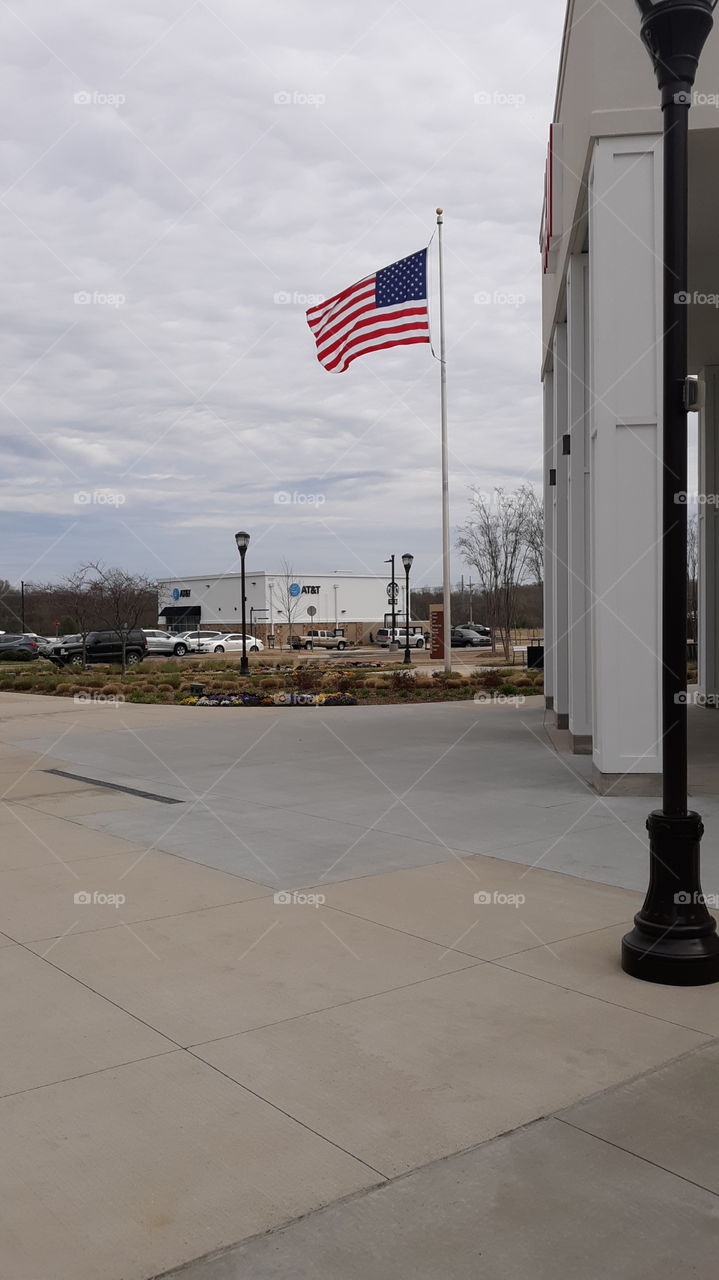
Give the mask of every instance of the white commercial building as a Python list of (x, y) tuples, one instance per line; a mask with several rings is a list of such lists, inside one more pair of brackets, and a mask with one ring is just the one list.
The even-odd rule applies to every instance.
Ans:
[[(662, 117), (655, 75), (639, 36), (640, 16), (635, 0), (568, 0), (548, 158), (542, 233), (544, 437), (546, 556), (545, 587), (545, 693), (559, 729), (570, 730), (573, 750), (593, 754), (595, 787), (640, 791), (652, 785), (662, 763), (660, 704), (661, 640)], [(690, 113), (689, 369), (700, 381), (699, 476), (697, 506), (700, 533), (699, 680), (704, 695), (719, 695), (719, 515), (719, 25), (704, 48)]]
[[(289, 633), (304, 633), (310, 626), (342, 631), (349, 641), (364, 640), (383, 623), (388, 601), (386, 576), (343, 573), (300, 575), (294, 576), (247, 570), (246, 575), (246, 615), (248, 630), (262, 638), (274, 634), (277, 644), (286, 640)], [(158, 583), (158, 620), (172, 630), (215, 629), (228, 632), (241, 630), (241, 574), (237, 572), (218, 576), (206, 575), (164, 580)], [(404, 587), (402, 583), (397, 609), (402, 609)]]

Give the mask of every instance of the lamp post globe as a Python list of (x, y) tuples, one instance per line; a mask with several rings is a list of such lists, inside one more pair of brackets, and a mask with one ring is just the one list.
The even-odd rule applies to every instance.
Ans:
[(687, 313), (688, 249), (688, 117), (699, 56), (713, 24), (712, 14), (718, 0), (636, 0), (642, 18), (641, 37), (651, 57), (660, 91), (663, 116), (663, 225), (662, 551), (661, 696), (663, 760), (662, 807), (649, 814), (650, 873), (647, 894), (631, 930), (622, 940), (621, 964), (625, 972), (643, 980), (670, 985), (702, 985), (719, 981), (719, 940), (714, 919), (707, 910), (700, 882), (700, 843), (704, 828), (699, 813), (688, 809), (687, 760), (687, 512), (676, 496), (687, 490), (688, 336)]
[(404, 665), (411, 665), (411, 657), (409, 640), (410, 610), (409, 578), (411, 566), (414, 558), (409, 552), (402, 555), (402, 561), (405, 571), (406, 582), (405, 591), (405, 642)]
[(249, 675), (249, 664), (247, 655), (246, 632), (246, 598), (245, 575), (245, 559), (250, 540), (250, 534), (244, 531), (235, 533), (235, 539), (241, 560), (241, 614), (242, 636), (242, 653), (240, 665), (240, 675)]
[(718, 0), (635, 0), (642, 18), (641, 37), (652, 59), (659, 87), (663, 94), (682, 93), (681, 85), (686, 85), (689, 91), (694, 82), (700, 55), (713, 23), (712, 15)]

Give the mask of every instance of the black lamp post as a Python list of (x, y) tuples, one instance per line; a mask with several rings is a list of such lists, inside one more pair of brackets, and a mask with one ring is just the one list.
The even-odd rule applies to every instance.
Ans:
[(250, 534), (242, 531), (235, 534), (235, 539), (241, 560), (241, 612), (242, 634), (242, 653), (240, 667), (240, 675), (249, 675), (249, 667), (246, 643), (246, 600), (245, 577), (245, 561), (246, 553), (250, 540)]
[(413, 562), (413, 556), (406, 552), (402, 557), (402, 561), (405, 571), (406, 584), (405, 589), (405, 643), (404, 664), (407, 665), (411, 664), (411, 658), (409, 640), (409, 630), (410, 622), (409, 618), (410, 610), (409, 578), (411, 566)]
[(657, 983), (691, 986), (719, 982), (719, 943), (715, 922), (704, 903), (700, 880), (700, 841), (704, 830), (700, 815), (687, 807), (687, 510), (675, 497), (687, 490), (687, 412), (690, 405), (687, 373), (688, 145), (688, 115), (699, 57), (713, 24), (712, 13), (718, 0), (636, 0), (642, 16), (641, 36), (655, 66), (663, 113), (664, 195), (663, 330), (662, 684), (663, 776), (662, 809), (651, 812), (647, 820), (650, 844), (650, 878), (646, 899), (622, 945), (622, 968), (632, 976)]

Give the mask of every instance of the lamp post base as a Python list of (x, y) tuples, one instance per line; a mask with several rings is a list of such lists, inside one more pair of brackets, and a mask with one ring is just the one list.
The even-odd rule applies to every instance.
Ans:
[(700, 816), (693, 812), (675, 816), (654, 810), (647, 819), (650, 842), (650, 884), (644, 904), (634, 919), (634, 927), (622, 940), (621, 963), (625, 972), (644, 981), (677, 986), (697, 986), (719, 982), (719, 940), (716, 922), (707, 909), (699, 880), (699, 847), (704, 828)]

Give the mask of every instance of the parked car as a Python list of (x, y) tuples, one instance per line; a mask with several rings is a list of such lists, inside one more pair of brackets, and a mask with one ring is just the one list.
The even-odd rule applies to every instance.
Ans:
[(491, 643), (489, 637), (481, 635), (475, 631), (465, 627), (453, 627), (451, 630), (451, 647), (485, 647)]
[(344, 650), (348, 643), (344, 635), (330, 630), (318, 629), (308, 629), (305, 634), (292, 636), (290, 642), (293, 649), (304, 649), (308, 650), (318, 648)]
[(200, 647), (201, 643), (217, 638), (221, 638), (223, 633), (216, 631), (205, 631), (195, 630), (176, 634), (176, 640), (186, 643), (190, 652), (201, 652)]
[(44, 657), (50, 657), (58, 654), (60, 649), (65, 645), (71, 645), (82, 644), (82, 634), (75, 634), (62, 637), (52, 637), (41, 638), (39, 645), (40, 654)]
[[(377, 630), (375, 637), (375, 642), (382, 647), (388, 647), (393, 638), (399, 645), (404, 646), (406, 642), (406, 627), (400, 627), (392, 628), (382, 627)], [(409, 645), (418, 649), (424, 649), (426, 641), (423, 626), (410, 623)]]
[[(123, 646), (123, 637), (119, 631), (106, 630), (87, 633), (83, 652), (82, 636), (65, 637), (57, 650), (47, 656), (60, 665), (83, 666), (83, 658), (86, 664), (107, 663), (118, 663), (122, 662)], [(148, 643), (143, 630), (128, 630), (125, 634), (125, 661), (128, 666), (135, 665), (144, 660), (148, 652)]]
[(172, 655), (180, 657), (185, 655), (189, 650), (189, 643), (184, 637), (160, 630), (152, 630), (144, 629), (148, 644), (148, 654)]
[(0, 660), (13, 661), (27, 661), (37, 659), (39, 655), (39, 650), (37, 642), (24, 634), (2, 633), (0, 637)]
[(473, 623), (469, 623), (459, 624), (459, 629), (466, 630), (471, 630), (489, 638), (491, 643), (491, 629), (488, 627), (481, 624)]
[[(203, 640), (200, 645), (200, 653), (210, 653), (237, 652), (243, 650), (242, 633), (221, 634), (210, 640)], [(245, 639), (247, 653), (260, 652), (264, 647), (261, 641), (250, 634), (246, 634)]]

